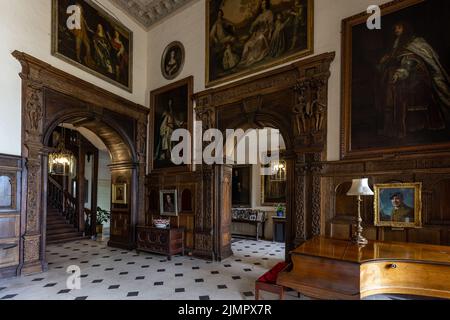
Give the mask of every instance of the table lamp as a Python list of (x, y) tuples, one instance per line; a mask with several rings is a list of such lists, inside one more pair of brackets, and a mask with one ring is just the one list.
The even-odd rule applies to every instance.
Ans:
[(367, 196), (374, 195), (374, 192), (370, 188), (368, 184), (368, 178), (361, 179), (353, 179), (352, 187), (347, 194), (349, 196), (358, 196), (358, 208), (357, 229), (352, 239), (352, 243), (363, 246), (369, 242), (362, 235), (363, 230), (362, 226), (361, 209), (362, 200), (362, 196)]

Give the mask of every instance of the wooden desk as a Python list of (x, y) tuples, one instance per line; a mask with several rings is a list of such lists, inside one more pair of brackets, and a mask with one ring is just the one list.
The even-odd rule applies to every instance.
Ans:
[(450, 247), (420, 244), (371, 241), (364, 247), (359, 247), (347, 241), (316, 237), (291, 252), (293, 267), (291, 271), (279, 273), (277, 284), (294, 289), (307, 296), (320, 299), (361, 299), (368, 296), (379, 294), (403, 294), (450, 299)]

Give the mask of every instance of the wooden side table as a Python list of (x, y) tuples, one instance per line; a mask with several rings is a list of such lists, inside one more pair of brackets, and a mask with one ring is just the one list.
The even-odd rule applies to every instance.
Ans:
[(285, 242), (285, 236), (286, 232), (285, 228), (286, 224), (286, 217), (284, 217), (272, 216), (273, 224), (273, 242)]
[(184, 228), (172, 228), (162, 229), (154, 227), (147, 227), (137, 226), (137, 252), (142, 251), (162, 254), (167, 256), (170, 262), (172, 255), (180, 254), (184, 255)]

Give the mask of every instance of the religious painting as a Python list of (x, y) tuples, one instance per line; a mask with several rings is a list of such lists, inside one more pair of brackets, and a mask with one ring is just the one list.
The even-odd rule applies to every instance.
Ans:
[[(151, 93), (151, 102), (150, 127), (153, 132), (151, 135), (149, 152), (151, 152), (148, 159), (152, 159), (151, 164), (151, 170), (183, 170), (190, 167), (190, 164), (176, 164), (172, 158), (172, 152), (174, 147), (181, 142), (172, 141), (172, 136), (176, 129), (185, 129), (192, 133), (193, 119), (193, 108), (192, 104), (193, 84), (193, 78), (190, 77), (156, 90)], [(176, 154), (181, 158), (185, 154)]]
[(420, 228), (422, 225), (421, 213), (422, 209), (421, 197), (422, 183), (396, 183), (394, 184), (382, 184), (374, 185), (375, 201), (374, 199), (375, 226), (399, 228)]
[(271, 206), (279, 204), (286, 204), (287, 175), (286, 177), (286, 163), (283, 159), (271, 165), (267, 165), (272, 167), (272, 175), (263, 175), (261, 178), (261, 202), (263, 206)]
[(313, 53), (313, 44), (314, 0), (207, 0), (206, 11), (206, 80), (206, 86), (209, 87), (302, 57)]
[(450, 145), (450, 42), (444, 40), (442, 35), (445, 30), (450, 30), (450, 2), (445, 0), (404, 0), (392, 2), (382, 6), (381, 29), (370, 30), (367, 26), (368, 15), (364, 13), (343, 21), (343, 129), (342, 158), (375, 156), (384, 154), (448, 149)]
[(52, 37), (52, 54), (63, 60), (128, 91), (132, 93), (132, 56), (133, 33), (127, 28), (98, 5), (90, 0), (53, 0)]
[(181, 72), (183, 68), (185, 60), (185, 49), (181, 42), (175, 41), (168, 45), (163, 54), (161, 62), (161, 70), (164, 78), (168, 80), (172, 80), (176, 78)]
[(119, 183), (121, 184), (113, 184), (112, 187), (112, 203), (115, 204), (127, 204), (127, 184), (123, 183)]
[(232, 172), (232, 207), (251, 207), (251, 197), (252, 165), (244, 165), (242, 166), (237, 166), (233, 167)]
[(160, 193), (160, 214), (164, 216), (176, 216), (178, 215), (178, 211), (177, 190), (161, 190)]

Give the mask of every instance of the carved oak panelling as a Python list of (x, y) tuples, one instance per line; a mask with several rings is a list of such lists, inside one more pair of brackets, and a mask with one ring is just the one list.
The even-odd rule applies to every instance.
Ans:
[(20, 76), (22, 80), (22, 153), (25, 164), (23, 173), (24, 199), (21, 209), (22, 220), (20, 244), (23, 260), (19, 272), (23, 274), (37, 273), (46, 269), (44, 241), (46, 208), (45, 203), (47, 159), (49, 137), (57, 125), (63, 122), (86, 128), (92, 131), (105, 142), (113, 158), (113, 164), (125, 167), (131, 172), (128, 179), (131, 195), (128, 209), (128, 219), (125, 223), (119, 213), (119, 223), (125, 229), (114, 233), (128, 233), (126, 242), (120, 245), (129, 247), (134, 238), (134, 225), (138, 218), (144, 219), (144, 206), (145, 150), (145, 139), (148, 110), (141, 106), (57, 69), (46, 63), (24, 53), (16, 51), (11, 54), (21, 63), (22, 69)]
[(21, 261), (20, 246), (20, 227), (21, 193), (22, 159), (19, 157), (3, 155), (0, 154), (0, 245), (3, 247), (0, 250), (0, 279), (3, 277), (9, 277), (17, 275), (18, 267)]
[[(290, 65), (220, 87), (195, 94), (197, 120), (203, 120), (204, 129), (216, 126), (219, 130), (269, 127), (279, 129), (286, 143), (287, 153), (291, 155), (294, 174), (288, 174), (287, 182), (289, 194), (287, 198), (288, 202), (287, 248), (291, 248), (313, 236), (321, 233), (323, 221), (321, 215), (321, 182), (318, 174), (322, 169), (321, 162), (325, 155), (327, 130), (328, 81), (330, 74), (330, 64), (335, 58), (335, 53), (325, 53)], [(221, 246), (219, 242), (222, 235), (210, 235), (211, 230), (219, 231), (214, 225), (223, 219), (220, 214), (224, 208), (214, 187), (219, 185), (218, 170), (204, 165), (197, 169), (202, 175), (202, 211), (197, 213), (196, 224), (197, 230), (195, 244), (196, 250), (203, 252), (211, 247), (220, 252), (213, 252), (217, 256), (221, 256)]]
[(353, 222), (345, 216), (344, 211), (353, 211), (351, 203), (354, 199), (345, 200), (345, 189), (349, 188), (352, 179), (364, 177), (369, 178), (370, 185), (382, 183), (411, 182), (422, 182), (422, 211), (423, 229), (405, 229), (379, 228), (373, 226), (374, 216), (373, 197), (363, 197), (362, 212), (366, 236), (371, 239), (425, 243), (448, 245), (450, 240), (447, 236), (450, 229), (450, 202), (449, 198), (450, 190), (450, 166), (443, 166), (447, 162), (439, 159), (448, 159), (450, 155), (445, 155), (410, 155), (395, 159), (361, 160), (324, 163), (324, 169), (321, 175), (322, 181), (326, 186), (321, 192), (322, 202), (324, 206), (321, 210), (326, 226), (326, 235), (332, 235), (345, 236), (346, 232), (345, 223), (351, 227)]

